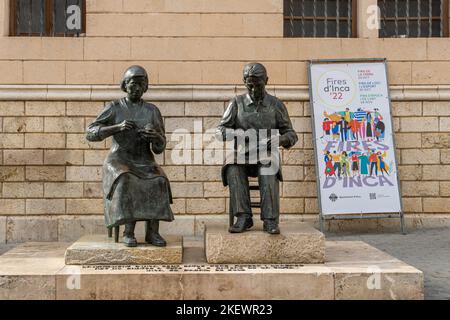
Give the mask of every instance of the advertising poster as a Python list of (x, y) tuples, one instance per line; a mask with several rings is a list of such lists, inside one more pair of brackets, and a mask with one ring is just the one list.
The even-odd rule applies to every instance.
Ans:
[(326, 215), (400, 212), (401, 208), (395, 154), (386, 69), (385, 61), (373, 62), (332, 62), (326, 63), (314, 62), (310, 63), (310, 98), (313, 115), (313, 123), (316, 154), (316, 169), (318, 173), (319, 194), (322, 214)]

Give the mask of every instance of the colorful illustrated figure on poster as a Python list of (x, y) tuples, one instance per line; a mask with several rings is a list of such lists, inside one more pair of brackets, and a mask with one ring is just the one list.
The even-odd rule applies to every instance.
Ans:
[[(328, 147), (324, 150), (325, 172), (325, 176), (343, 177), (367, 176), (389, 175), (390, 166), (386, 163), (387, 151), (382, 152), (362, 146), (369, 146), (368, 142), (382, 142), (385, 137), (385, 125), (383, 121), (383, 117), (378, 108), (371, 110), (365, 110), (358, 108), (353, 112), (349, 107), (344, 110), (335, 112), (331, 114), (325, 111), (322, 124), (323, 134), (321, 138), (327, 141), (345, 142), (353, 146), (351, 152), (334, 150)], [(338, 148), (343, 144), (337, 144)]]
[(358, 108), (355, 112), (350, 111), (350, 107), (344, 110), (335, 112), (331, 114), (324, 110), (324, 118), (322, 123), (323, 133), (321, 138), (328, 137), (326, 140), (344, 141), (374, 141), (372, 140), (382, 141), (385, 136), (385, 125), (383, 121), (383, 117), (377, 107), (372, 110), (363, 110), (362, 108)]

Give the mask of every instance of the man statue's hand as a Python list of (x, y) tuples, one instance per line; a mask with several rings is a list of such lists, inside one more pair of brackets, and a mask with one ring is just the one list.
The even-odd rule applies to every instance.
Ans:
[(273, 147), (277, 148), (279, 145), (279, 137), (277, 136), (276, 136), (272, 137), (273, 138), (267, 140), (267, 150), (272, 149), (272, 147)]
[(290, 141), (288, 137), (284, 135), (283, 135), (279, 137), (279, 145), (285, 147), (289, 145), (290, 143)]
[(289, 144), (289, 140), (288, 137), (284, 136), (277, 136), (268, 140), (267, 145), (267, 149), (272, 149), (270, 148), (275, 147), (277, 148), (281, 146), (284, 147)]

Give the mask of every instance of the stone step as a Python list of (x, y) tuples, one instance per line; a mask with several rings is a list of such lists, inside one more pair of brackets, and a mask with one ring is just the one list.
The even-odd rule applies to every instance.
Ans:
[(237, 265), (233, 264), (211, 265), (206, 263), (202, 239), (184, 239), (183, 265), (141, 265), (65, 266), (64, 253), (69, 244), (65, 243), (29, 243), (20, 245), (0, 256), (0, 299), (48, 300), (61, 299), (85, 299), (89, 300), (118, 299), (216, 299), (220, 300), (279, 299), (423, 299), (423, 272), (369, 245), (359, 241), (326, 241), (325, 263), (313, 265), (278, 264), (256, 265)]

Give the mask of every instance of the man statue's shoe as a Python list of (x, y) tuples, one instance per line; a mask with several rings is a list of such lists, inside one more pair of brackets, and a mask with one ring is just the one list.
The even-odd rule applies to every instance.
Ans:
[(165, 247), (167, 244), (166, 240), (159, 234), (159, 221), (157, 220), (153, 220), (151, 221), (147, 221), (146, 224), (146, 233), (145, 240), (146, 242), (155, 246), (161, 247)]
[(241, 233), (250, 228), (253, 227), (253, 219), (248, 215), (239, 215), (235, 224), (229, 228), (229, 232), (232, 233)]
[(263, 226), (263, 230), (268, 233), (271, 234), (280, 234), (280, 230), (278, 224), (275, 220), (264, 220)]
[(123, 240), (124, 245), (128, 247), (136, 247), (137, 245), (137, 241), (134, 235), (124, 235)]

